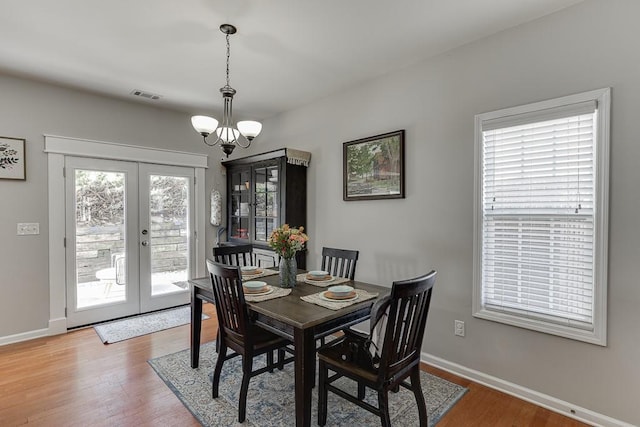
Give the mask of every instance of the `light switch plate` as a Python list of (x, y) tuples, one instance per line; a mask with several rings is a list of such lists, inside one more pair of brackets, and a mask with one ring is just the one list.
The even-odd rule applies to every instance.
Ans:
[(38, 235), (39, 233), (39, 223), (18, 223), (17, 226), (17, 235)]

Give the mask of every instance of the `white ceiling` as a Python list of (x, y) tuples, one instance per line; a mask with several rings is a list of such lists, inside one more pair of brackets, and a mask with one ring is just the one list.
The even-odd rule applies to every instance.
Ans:
[[(238, 33), (231, 37), (231, 86), (238, 91), (234, 104), (235, 117), (262, 119), (330, 95), (358, 83), (409, 65), (486, 36), (557, 11), (583, 0), (186, 0), (1, 0), (0, 5), (0, 71), (89, 90), (95, 92), (189, 112), (219, 116), (222, 103), (218, 90), (225, 83), (225, 40), (218, 28), (223, 23), (231, 23), (238, 27)], [(161, 95), (157, 101), (136, 98), (129, 94), (134, 88)]]

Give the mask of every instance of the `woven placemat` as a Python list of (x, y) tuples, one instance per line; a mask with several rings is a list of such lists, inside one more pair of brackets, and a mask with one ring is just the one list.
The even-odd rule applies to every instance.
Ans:
[(350, 279), (346, 278), (338, 277), (334, 277), (334, 280), (328, 281), (322, 281), (307, 279), (307, 273), (297, 274), (296, 279), (297, 281), (302, 282), (313, 285), (319, 287), (326, 287), (340, 284), (350, 282)]
[(245, 293), (245, 300), (249, 302), (259, 302), (282, 297), (289, 295), (292, 291), (292, 289), (280, 288), (281, 287), (272, 286), (274, 292), (264, 295), (252, 295)]
[(325, 291), (318, 293), (300, 297), (304, 301), (311, 303), (333, 310), (338, 310), (349, 306), (358, 303), (374, 298), (375, 298), (380, 294), (376, 293), (371, 293), (365, 290), (359, 289), (355, 289), (356, 294), (359, 295), (357, 299), (350, 301), (329, 301), (322, 299), (321, 294)]
[(243, 281), (251, 280), (263, 277), (280, 274), (278, 273), (280, 272), (269, 269), (263, 269), (262, 273), (249, 275), (250, 274), (243, 274), (242, 277)]

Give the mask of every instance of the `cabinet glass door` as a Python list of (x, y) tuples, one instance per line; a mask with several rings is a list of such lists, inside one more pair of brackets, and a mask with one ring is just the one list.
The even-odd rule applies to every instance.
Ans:
[(279, 183), (279, 169), (277, 164), (275, 165), (267, 165), (254, 168), (254, 215), (253, 222), (254, 226), (253, 231), (253, 240), (259, 242), (267, 242), (268, 238), (275, 227), (279, 225), (278, 211)]
[(249, 230), (250, 224), (249, 220), (250, 214), (250, 169), (233, 172), (231, 176), (231, 188), (229, 189), (231, 196), (230, 200), (231, 202), (230, 220), (231, 226), (231, 233), (229, 237), (235, 239), (249, 239)]

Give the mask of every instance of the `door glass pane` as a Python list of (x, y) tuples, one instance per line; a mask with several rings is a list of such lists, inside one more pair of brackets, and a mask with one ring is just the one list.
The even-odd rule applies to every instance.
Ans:
[(120, 172), (107, 172), (87, 170), (75, 170), (75, 235), (76, 307), (80, 309), (92, 306), (123, 301), (126, 297), (126, 278), (125, 211), (125, 174)]
[(151, 175), (149, 184), (150, 228), (150, 239), (143, 234), (142, 238), (150, 242), (151, 256), (151, 295), (157, 295), (182, 291), (188, 288), (189, 230), (188, 212), (189, 200), (189, 182), (187, 177), (180, 177), (156, 175)]

